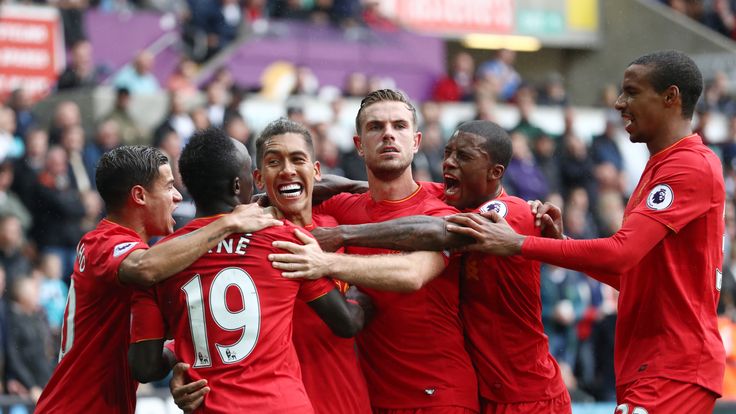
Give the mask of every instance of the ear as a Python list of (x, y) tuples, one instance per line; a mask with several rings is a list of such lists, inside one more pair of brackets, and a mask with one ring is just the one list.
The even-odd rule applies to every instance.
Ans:
[(679, 89), (676, 85), (670, 85), (664, 92), (664, 101), (667, 106), (671, 106), (679, 102), (681, 103), (681, 97)]
[(321, 166), (319, 161), (315, 161), (314, 164), (314, 174), (315, 172), (314, 179), (316, 181), (321, 181)]
[(353, 137), (354, 145), (359, 156), (364, 157), (364, 152), (362, 148), (362, 143), (361, 139), (359, 135), (356, 135)]
[(417, 153), (420, 147), (421, 142), (422, 138), (422, 134), (420, 131), (416, 131), (414, 135), (413, 144), (413, 148), (412, 146), (413, 153)]
[(501, 180), (503, 176), (505, 171), (505, 167), (503, 165), (499, 164), (493, 164), (487, 171), (487, 181), (499, 181)]
[(231, 188), (232, 194), (236, 196), (240, 194), (241, 190), (241, 186), (240, 179), (239, 177), (235, 177), (232, 181)]
[(130, 198), (135, 205), (145, 206), (146, 202), (146, 197), (147, 193), (144, 187), (140, 185), (136, 185), (131, 188), (130, 193)]
[(263, 181), (263, 177), (260, 171), (260, 170), (257, 169), (253, 171), (254, 182), (259, 190), (263, 191), (265, 187), (265, 183)]

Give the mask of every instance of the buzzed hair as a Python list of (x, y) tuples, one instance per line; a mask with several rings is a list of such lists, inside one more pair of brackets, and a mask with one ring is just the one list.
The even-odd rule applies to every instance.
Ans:
[(232, 138), (228, 136), (219, 128), (210, 127), (196, 132), (192, 136), (182, 152), (179, 161), (179, 170), (182, 180), (188, 191), (196, 203), (206, 203), (210, 200), (220, 199), (222, 195), (228, 193), (233, 180), (240, 175), (243, 166), (243, 162)]
[(108, 210), (119, 210), (125, 206), (131, 189), (136, 185), (140, 185), (149, 190), (152, 183), (159, 177), (159, 167), (168, 163), (168, 158), (160, 149), (146, 146), (121, 146), (107, 152), (102, 156), (97, 165), (95, 177), (96, 187)]
[(692, 119), (696, 104), (704, 88), (702, 74), (693, 60), (682, 52), (674, 50), (668, 50), (654, 52), (640, 57), (629, 64), (647, 66), (653, 69), (649, 74), (649, 81), (657, 93), (661, 93), (672, 85), (677, 86), (680, 91), (682, 103), (682, 117)]
[(512, 146), (510, 137), (506, 131), (496, 123), (489, 121), (476, 120), (463, 123), (457, 127), (457, 132), (469, 133), (483, 138), (485, 142), (485, 149), (492, 162), (502, 165), (507, 168), (512, 156)]
[(359, 110), (355, 120), (356, 131), (360, 136), (361, 132), (361, 126), (364, 109), (373, 104), (380, 102), (399, 102), (404, 103), (412, 114), (412, 120), (413, 130), (417, 131), (417, 112), (415, 107), (402, 91), (387, 89), (380, 89), (370, 93), (361, 101)]
[(303, 125), (295, 121), (282, 117), (268, 124), (256, 140), (256, 160), (258, 168), (262, 168), (263, 159), (266, 145), (274, 136), (292, 133), (301, 135), (307, 145), (310, 157), (313, 163), (315, 160), (315, 154), (312, 136), (309, 130)]

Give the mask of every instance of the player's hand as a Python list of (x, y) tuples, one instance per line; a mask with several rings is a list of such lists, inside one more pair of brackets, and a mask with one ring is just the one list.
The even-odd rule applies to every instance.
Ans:
[(316, 279), (327, 275), (330, 267), (328, 254), (323, 252), (317, 241), (295, 228), (295, 236), (305, 245), (300, 245), (295, 243), (284, 241), (276, 241), (271, 244), (275, 247), (292, 253), (276, 254), (269, 254), (268, 259), (272, 262), (272, 266), (277, 269), (283, 270), (282, 276), (288, 278)]
[(323, 251), (330, 252), (334, 252), (342, 247), (343, 241), (342, 233), (339, 229), (339, 227), (316, 227), (311, 232), (314, 237), (318, 242)]
[(346, 299), (354, 300), (360, 305), (363, 310), (364, 314), (364, 325), (370, 322), (375, 314), (375, 307), (372, 298), (368, 295), (359, 290), (356, 286), (351, 286), (345, 294)]
[(231, 223), (232, 233), (248, 233), (257, 231), (269, 227), (282, 224), (284, 223), (274, 217), (272, 209), (265, 209), (255, 204), (243, 204), (235, 207), (231, 213), (227, 216)]
[(270, 200), (267, 194), (266, 192), (262, 193), (254, 194), (251, 198), (251, 203), (254, 203), (262, 207), (267, 207), (271, 206)]
[(447, 217), (447, 231), (465, 235), (475, 239), (477, 243), (460, 248), (461, 251), (470, 251), (481, 252), (505, 256), (516, 254), (521, 251), (521, 246), (525, 237), (518, 234), (513, 230), (503, 218), (494, 211), (479, 214), (473, 213), (461, 213)]
[(564, 239), (562, 214), (561, 209), (557, 206), (548, 202), (542, 202), (538, 200), (527, 201), (530, 206), (532, 212), (535, 216), (535, 225), (541, 228), (541, 232), (542, 236), (547, 238)]
[(187, 383), (188, 379), (186, 373), (190, 366), (185, 363), (180, 362), (173, 366), (173, 373), (169, 385), (171, 393), (177, 406), (185, 413), (191, 413), (202, 404), (205, 396), (211, 389), (206, 386), (207, 380), (203, 379), (196, 381)]

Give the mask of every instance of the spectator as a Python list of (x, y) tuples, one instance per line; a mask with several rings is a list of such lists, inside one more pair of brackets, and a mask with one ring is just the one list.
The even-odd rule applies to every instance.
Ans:
[(63, 30), (65, 44), (68, 49), (78, 42), (87, 38), (85, 27), (84, 15), (89, 5), (89, 0), (48, 0), (47, 2), (50, 6), (54, 6), (58, 8), (61, 15)]
[(13, 162), (9, 160), (5, 160), (0, 163), (0, 216), (12, 215), (18, 218), (24, 233), (29, 230), (32, 222), (32, 217), (18, 195), (10, 189), (14, 179), (14, 170), (15, 166)]
[(297, 95), (316, 96), (319, 90), (319, 81), (310, 67), (306, 66), (300, 65), (295, 68), (295, 85), (290, 95)]
[(449, 73), (438, 80), (433, 87), (432, 98), (436, 101), (470, 101), (473, 99), (474, 91), (475, 62), (472, 56), (466, 52), (459, 52), (454, 56)]
[(348, 97), (357, 98), (361, 98), (365, 97), (368, 93), (368, 78), (366, 74), (362, 72), (351, 72), (347, 77), (345, 83), (344, 91), (344, 96)]
[(8, 106), (15, 112), (16, 135), (20, 137), (25, 137), (28, 130), (37, 123), (36, 117), (32, 111), (32, 105), (33, 103), (31, 93), (27, 88), (20, 87), (12, 91)]
[(31, 235), (42, 253), (53, 253), (59, 255), (64, 267), (63, 273), (65, 278), (70, 277), (73, 267), (77, 244), (83, 234), (82, 221), (86, 213), (81, 194), (72, 184), (68, 164), (67, 152), (62, 147), (54, 146), (48, 150), (44, 169), (40, 172), (39, 177), (34, 189), (35, 202), (31, 209), (34, 219)]
[(82, 125), (80, 107), (73, 101), (69, 100), (65, 100), (58, 103), (55, 108), (51, 124), (49, 128), (49, 144), (54, 145), (59, 144), (61, 140), (61, 135), (63, 131), (69, 127)]
[(15, 114), (12, 108), (0, 106), (0, 162), (7, 158), (14, 159), (22, 157), (24, 150), (24, 146), (23, 141), (20, 137), (16, 135), (16, 123)]
[(537, 104), (545, 106), (555, 106), (564, 107), (569, 104), (568, 94), (564, 85), (564, 79), (558, 72), (553, 72), (548, 74), (539, 93)]
[(227, 89), (221, 84), (217, 82), (210, 82), (206, 88), (206, 101), (205, 106), (206, 110), (206, 114), (209, 120), (209, 124), (218, 128), (222, 128), (224, 121), (225, 114), (228, 101)]
[(11, 286), (11, 301), (8, 316), (7, 368), (8, 388), (8, 393), (30, 398), (35, 404), (49, 379), (53, 368), (53, 361), (50, 332), (47, 322), (39, 303), (39, 290), (37, 281), (27, 276), (21, 276)]
[(363, 0), (363, 9), (361, 15), (361, 19), (366, 26), (374, 30), (383, 31), (397, 31), (399, 28), (399, 23), (394, 19), (386, 15), (381, 9), (381, 3), (377, 0)]
[(104, 153), (113, 149), (122, 144), (118, 126), (116, 122), (112, 120), (107, 120), (99, 123), (93, 140), (85, 145), (82, 151), (82, 158), (85, 169), (88, 171), (91, 183), (91, 188), (96, 188), (95, 177), (95, 173), (98, 161)]
[(18, 277), (30, 274), (32, 267), (30, 262), (26, 255), (27, 247), (20, 220), (16, 216), (10, 215), (0, 216), (0, 263), (4, 271), (3, 278), (3, 282), (7, 281), (7, 285), (11, 285)]
[(84, 163), (83, 152), (86, 142), (84, 130), (79, 126), (73, 126), (66, 129), (62, 132), (60, 144), (66, 153), (69, 167), (71, 181), (70, 183), (71, 187), (81, 192), (93, 190), (92, 182), (94, 171), (89, 171)]
[(485, 62), (479, 66), (477, 74), (478, 78), (485, 80), (495, 87), (495, 95), (498, 100), (506, 102), (511, 101), (517, 90), (521, 85), (521, 77), (514, 67), (514, 63), (516, 58), (516, 51), (505, 49), (500, 49), (496, 54), (495, 58)]
[(129, 111), (131, 98), (129, 90), (125, 88), (117, 88), (114, 106), (111, 112), (104, 117), (102, 121), (114, 121), (117, 125), (122, 143), (125, 145), (146, 145), (151, 144), (149, 140), (145, 139), (145, 134), (139, 127), (137, 123), (131, 116)]
[(223, 129), (227, 135), (239, 141), (245, 145), (249, 152), (255, 154), (255, 141), (254, 134), (243, 117), (238, 113), (234, 113), (231, 115), (226, 117), (225, 123)]
[(78, 41), (72, 46), (70, 56), (70, 62), (67, 63), (66, 67), (59, 77), (57, 84), (57, 90), (64, 90), (85, 87), (94, 87), (98, 85), (100, 81), (100, 77), (105, 73), (104, 69), (95, 65), (92, 52), (92, 45), (88, 40), (84, 39)]
[(529, 147), (528, 138), (524, 133), (518, 131), (511, 133), (512, 149), (512, 158), (504, 176), (504, 185), (508, 192), (526, 200), (545, 199), (549, 192), (549, 187), (545, 177), (536, 162)]
[(152, 94), (158, 92), (160, 88), (158, 81), (151, 72), (154, 62), (155, 57), (151, 52), (144, 50), (138, 53), (134, 59), (133, 63), (125, 66), (115, 75), (113, 82), (114, 86), (118, 88), (127, 88), (132, 95), (140, 94)]
[(169, 103), (170, 107), (169, 112), (163, 122), (159, 125), (154, 133), (154, 136), (158, 135), (161, 128), (170, 128), (177, 132), (182, 142), (182, 147), (186, 145), (190, 136), (195, 132), (195, 125), (187, 109), (186, 99), (181, 93), (174, 91), (169, 94)]
[(543, 129), (536, 125), (532, 120), (536, 104), (535, 99), (535, 90), (526, 85), (519, 88), (515, 98), (515, 104), (519, 113), (519, 122), (511, 129), (513, 133), (518, 131), (523, 133), (529, 138), (532, 143), (545, 133)]
[(46, 254), (41, 256), (39, 266), (34, 270), (35, 278), (39, 284), (39, 303), (45, 312), (51, 335), (53, 349), (60, 348), (61, 328), (65, 310), (68, 288), (62, 280), (62, 263), (58, 256), (53, 254)]
[(192, 98), (197, 94), (198, 90), (196, 83), (196, 77), (198, 69), (196, 64), (193, 60), (186, 56), (182, 56), (174, 71), (169, 77), (166, 82), (166, 88), (169, 92), (174, 91), (178, 91), (184, 94), (188, 98)]
[(15, 162), (14, 175), (14, 179), (11, 188), (20, 198), (26, 207), (30, 206), (34, 203), (33, 190), (38, 175), (43, 168), (45, 163), (46, 153), (48, 149), (48, 135), (44, 129), (33, 128), (26, 134), (26, 151), (24, 156)]
[(548, 185), (548, 190), (550, 194), (560, 194), (561, 189), (560, 162), (559, 154), (557, 150), (557, 141), (548, 134), (544, 133), (533, 143), (533, 153), (534, 159), (539, 169), (542, 173)]

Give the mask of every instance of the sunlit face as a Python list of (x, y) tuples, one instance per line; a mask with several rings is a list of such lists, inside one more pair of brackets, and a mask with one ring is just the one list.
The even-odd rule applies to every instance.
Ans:
[(153, 236), (166, 235), (172, 233), (174, 229), (175, 221), (172, 215), (178, 204), (182, 199), (181, 195), (174, 186), (174, 178), (169, 163), (160, 166), (158, 170), (159, 174), (147, 190), (144, 187), (145, 205), (147, 212), (145, 226), (146, 231), (149, 236)]
[(312, 193), (314, 181), (321, 179), (319, 162), (312, 161), (309, 147), (303, 136), (297, 133), (287, 133), (271, 137), (265, 144), (262, 165), (253, 173), (259, 189), (265, 190), (273, 206), (283, 213), (285, 218), (299, 225), (311, 224), (312, 204)]
[(394, 101), (381, 101), (364, 108), (360, 122), (361, 134), (353, 138), (358, 152), (363, 157), (370, 174), (386, 181), (397, 177), (409, 170), (414, 155), (418, 150), (422, 135), (414, 129), (412, 113), (405, 103)]
[(631, 65), (625, 70), (622, 86), (622, 91), (616, 100), (615, 107), (621, 114), (626, 131), (630, 134), (630, 141), (648, 143), (658, 132), (659, 128), (663, 125), (662, 121), (666, 116), (664, 100), (664, 93), (657, 93), (648, 79), (652, 68), (644, 65)]
[(461, 210), (476, 208), (481, 204), (496, 195), (499, 183), (498, 181), (489, 182), (490, 171), (493, 166), (485, 146), (485, 140), (477, 135), (464, 132), (457, 132), (451, 137), (445, 148), (443, 166), (443, 174), (445, 185), (445, 197), (447, 203)]

